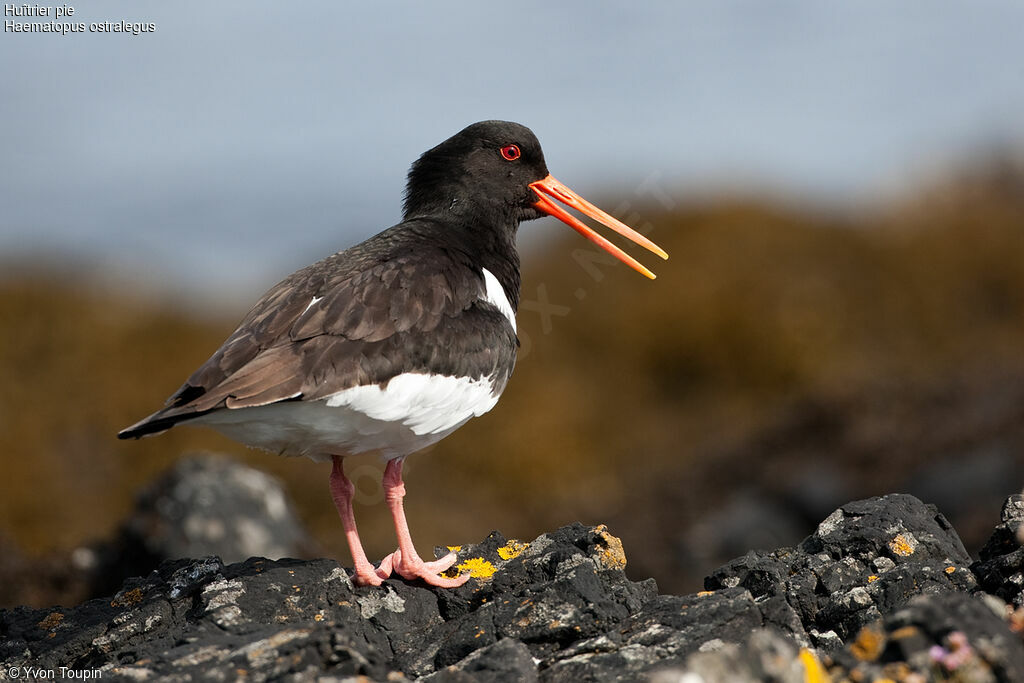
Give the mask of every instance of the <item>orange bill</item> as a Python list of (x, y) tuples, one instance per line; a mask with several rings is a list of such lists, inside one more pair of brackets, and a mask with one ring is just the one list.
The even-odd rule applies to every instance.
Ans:
[(639, 233), (587, 201), (549, 174), (543, 179), (529, 184), (539, 199), (532, 205), (537, 209), (562, 221), (615, 257), (635, 270), (652, 279), (656, 277), (653, 273), (618, 247), (551, 200), (554, 199), (590, 217), (661, 257), (666, 260), (669, 254)]

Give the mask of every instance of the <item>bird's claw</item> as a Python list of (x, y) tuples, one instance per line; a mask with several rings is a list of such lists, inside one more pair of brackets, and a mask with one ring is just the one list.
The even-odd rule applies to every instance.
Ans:
[(456, 553), (452, 552), (437, 560), (427, 562), (416, 556), (409, 560), (404, 561), (400, 550), (396, 550), (383, 559), (375, 573), (385, 578), (393, 572), (405, 579), (410, 580), (420, 579), (429, 585), (446, 588), (452, 588), (460, 586), (467, 582), (470, 577), (468, 573), (452, 578), (440, 576), (440, 574), (451, 567), (457, 559)]

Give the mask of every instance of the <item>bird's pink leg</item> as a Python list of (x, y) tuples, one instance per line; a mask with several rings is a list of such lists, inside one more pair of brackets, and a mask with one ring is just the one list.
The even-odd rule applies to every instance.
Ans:
[(360, 541), (356, 525), (352, 504), (354, 493), (354, 486), (344, 473), (342, 464), (343, 458), (335, 454), (333, 458), (333, 468), (330, 477), (330, 487), (332, 496), (343, 525), (346, 537), (354, 563), (354, 582), (359, 585), (379, 585), (390, 575), (390, 571), (376, 570), (368, 560)]
[(406, 579), (418, 578), (430, 585), (447, 588), (462, 586), (470, 577), (468, 573), (452, 579), (439, 576), (439, 573), (449, 568), (457, 560), (454, 552), (438, 560), (425, 563), (416, 552), (405, 516), (403, 502), (405, 490), (402, 474), (403, 458), (396, 458), (387, 463), (382, 482), (385, 493), (385, 498), (393, 517), (399, 546), (398, 550), (383, 561), (380, 570), (389, 570), (393, 568), (394, 572)]

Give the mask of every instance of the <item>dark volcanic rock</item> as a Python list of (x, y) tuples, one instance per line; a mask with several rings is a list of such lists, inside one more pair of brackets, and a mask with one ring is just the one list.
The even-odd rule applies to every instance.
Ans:
[(1015, 495), (1006, 500), (1002, 510), (1001, 520), (980, 552), (980, 560), (972, 568), (977, 576), (981, 587), (986, 591), (1018, 607), (1024, 607), (1024, 549), (1021, 545), (1021, 531), (1024, 526), (1024, 496)]
[[(346, 571), (331, 560), (250, 560), (225, 566), (218, 558), (167, 561), (146, 577), (127, 580), (115, 595), (70, 608), (31, 609), (22, 607), (0, 612), (0, 658), (5, 666), (102, 671), (103, 677), (139, 680), (307, 680), (364, 676), (371, 680), (488, 681), (676, 681), (691, 673), (703, 682), (782, 681), (905, 679), (907, 675), (993, 681), (1024, 681), (1024, 649), (1018, 629), (1023, 620), (996, 597), (980, 592), (961, 543), (940, 513), (910, 496), (894, 495), (847, 504), (832, 514), (796, 548), (748, 554), (715, 571), (707, 580), (708, 591), (684, 596), (658, 595), (653, 580), (633, 582), (624, 575), (625, 556), (620, 542), (603, 527), (568, 526), (524, 544), (493, 533), (479, 544), (458, 549), (459, 567), (476, 577), (458, 589), (442, 590), (394, 579), (377, 588), (353, 586)], [(988, 563), (1011, 555), (1016, 507), (1009, 505)]]
[(728, 640), (741, 640), (766, 622), (749, 592), (739, 589), (684, 596), (660, 596), (649, 602), (618, 629), (573, 645), (550, 659), (544, 671), (544, 680), (569, 682), (585, 680), (593, 681), (643, 680), (643, 674), (682, 667), (687, 656), (707, 646), (713, 646)]
[(1011, 631), (1004, 620), (1002, 604), (981, 594), (975, 596), (954, 592), (918, 595), (904, 607), (881, 621), (862, 630), (849, 648), (837, 655), (836, 659), (846, 672), (854, 672), (859, 680), (893, 679), (900, 673), (914, 672), (926, 678), (920, 680), (997, 681), (1015, 682), (1024, 681), (1024, 649), (1020, 634)]
[(365, 675), (377, 680), (397, 671), (416, 677), (438, 672), (440, 680), (457, 680), (459, 675), (509, 680), (538, 675), (536, 659), (551, 657), (566, 645), (607, 633), (657, 594), (653, 580), (637, 583), (626, 580), (621, 544), (604, 529), (572, 525), (528, 543), (509, 542), (495, 533), (478, 546), (461, 549), (459, 563), (480, 577), (455, 590), (437, 590), (395, 579), (378, 588), (356, 588), (334, 560), (268, 560), (257, 558), (226, 566), (217, 559), (167, 561), (148, 577), (129, 580), (114, 597), (91, 601), (72, 609), (15, 609), (3, 612), (0, 621), (0, 658), (9, 666), (50, 668), (101, 669), (108, 675), (183, 680), (213, 677), (235, 678), (242, 670), (252, 680), (266, 680), (287, 674)]
[(456, 664), (444, 668), (422, 680), (432, 683), (457, 683), (465, 681), (492, 681), (496, 683), (530, 683), (538, 681), (537, 665), (527, 646), (519, 641), (509, 638), (505, 638), (473, 652)]
[(907, 495), (896, 494), (849, 503), (834, 512), (798, 548), (749, 553), (716, 570), (704, 583), (709, 590), (731, 587), (746, 587), (759, 601), (779, 604), (778, 614), (784, 617), (786, 605), (796, 611), (797, 618), (790, 627), (777, 617), (773, 623), (791, 632), (797, 640), (827, 649), (839, 646), (863, 626), (895, 610), (917, 594), (951, 590), (970, 591), (977, 585), (970, 568), (971, 560), (952, 527), (935, 508)]
[(762, 681), (777, 681), (787, 683), (803, 683), (818, 680), (808, 673), (808, 668), (813, 666), (815, 671), (823, 671), (819, 662), (813, 657), (806, 661), (809, 654), (801, 658), (799, 648), (791, 639), (771, 628), (754, 630), (744, 637), (734, 641), (715, 643), (689, 658), (684, 668), (673, 670), (678, 675), (687, 672), (698, 675), (703, 683), (758, 683)]
[(1024, 524), (1024, 495), (1017, 494), (1009, 497), (1004, 503), (1000, 517), (1000, 522), (994, 529), (992, 534), (979, 553), (982, 562), (1015, 552), (1021, 548), (1021, 528)]

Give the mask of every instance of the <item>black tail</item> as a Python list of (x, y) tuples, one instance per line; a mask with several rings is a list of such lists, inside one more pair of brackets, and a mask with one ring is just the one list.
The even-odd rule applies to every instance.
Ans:
[(174, 426), (205, 414), (211, 411), (176, 412), (177, 407), (170, 407), (157, 412), (122, 430), (117, 435), (118, 439), (137, 439), (147, 436), (161, 433), (168, 430)]

